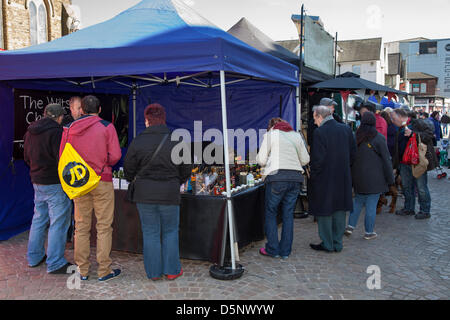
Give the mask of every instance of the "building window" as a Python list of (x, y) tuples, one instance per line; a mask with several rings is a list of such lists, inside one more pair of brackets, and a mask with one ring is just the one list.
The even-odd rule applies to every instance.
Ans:
[(435, 41), (431, 42), (423, 42), (419, 43), (419, 54), (437, 54), (437, 42)]
[(4, 49), (3, 29), (3, 3), (4, 2), (0, 1), (0, 49)]
[(361, 73), (361, 66), (359, 65), (353, 65), (352, 68), (352, 72), (358, 75), (362, 74)]
[(427, 91), (427, 83), (421, 83), (420, 86), (420, 93), (426, 93)]
[(412, 92), (415, 93), (419, 93), (420, 91), (420, 84), (411, 84), (412, 88)]
[(30, 0), (29, 4), (30, 22), (30, 31), (31, 45), (34, 45), (46, 42), (48, 41), (47, 22), (47, 11), (45, 5), (42, 0)]

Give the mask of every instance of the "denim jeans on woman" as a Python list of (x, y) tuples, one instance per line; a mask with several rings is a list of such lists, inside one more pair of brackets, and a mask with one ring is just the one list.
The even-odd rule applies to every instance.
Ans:
[(353, 211), (350, 213), (348, 225), (354, 228), (356, 228), (359, 218), (361, 212), (364, 206), (365, 208), (365, 230), (366, 234), (370, 234), (374, 232), (377, 205), (381, 194), (356, 194), (354, 200)]
[(164, 275), (178, 275), (181, 271), (181, 264), (179, 256), (179, 225), (180, 207), (175, 205), (164, 205), (137, 203), (137, 206), (141, 221), (143, 236), (143, 241), (144, 265), (148, 279), (158, 278)]
[[(275, 256), (289, 256), (292, 250), (293, 234), (293, 217), (296, 204), (301, 188), (301, 183), (297, 182), (280, 182), (276, 181), (267, 183), (266, 182), (265, 199), (265, 230), (267, 241), (265, 248), (268, 254)], [(278, 208), (281, 203), (282, 217), (282, 230), (280, 242), (278, 236), (278, 229), (277, 220)]]
[(42, 260), (45, 255), (45, 242), (48, 234), (47, 257), (46, 261), (48, 273), (54, 271), (64, 266), (68, 263), (64, 256), (67, 234), (71, 217), (72, 203), (64, 192), (60, 184), (54, 185), (39, 185), (33, 184), (35, 195), (34, 201), (35, 203), (33, 219), (29, 235), (27, 258), (29, 266), (35, 266)]
[(404, 210), (411, 211), (415, 211), (415, 185), (417, 186), (418, 194), (418, 200), (421, 212), (426, 213), (430, 213), (431, 207), (431, 198), (427, 183), (427, 171), (420, 178), (415, 178), (412, 174), (412, 170), (410, 165), (399, 164), (399, 168), (400, 174), (402, 181), (402, 186), (405, 198)]

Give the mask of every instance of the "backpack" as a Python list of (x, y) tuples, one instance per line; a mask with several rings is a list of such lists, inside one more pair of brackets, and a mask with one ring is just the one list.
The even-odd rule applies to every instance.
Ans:
[(70, 143), (66, 143), (58, 164), (58, 173), (63, 190), (71, 200), (83, 196), (96, 188), (100, 182), (101, 176), (98, 176), (94, 170), (87, 164)]

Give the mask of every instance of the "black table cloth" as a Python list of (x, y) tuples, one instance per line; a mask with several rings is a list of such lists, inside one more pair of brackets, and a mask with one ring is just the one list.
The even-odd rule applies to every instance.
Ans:
[[(201, 260), (219, 263), (224, 239), (228, 239), (225, 248), (229, 250), (228, 235), (228, 227), (224, 238), (224, 224), (226, 217), (226, 197), (220, 196), (195, 196), (191, 194), (182, 194), (180, 208), (180, 232), (179, 236), (180, 246), (180, 257), (186, 259)], [(255, 241), (264, 240), (264, 185), (259, 185), (236, 194), (232, 195), (236, 235), (239, 249)], [(140, 220), (136, 205), (126, 200), (126, 190), (115, 190), (115, 215), (113, 225), (113, 238), (112, 249), (115, 250), (136, 253), (142, 253), (143, 249), (142, 233)], [(96, 235), (95, 224), (93, 224), (91, 239), (95, 242)]]

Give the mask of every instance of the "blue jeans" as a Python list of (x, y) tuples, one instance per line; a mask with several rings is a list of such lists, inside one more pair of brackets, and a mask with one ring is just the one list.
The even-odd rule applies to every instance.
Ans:
[(181, 271), (181, 264), (179, 256), (179, 225), (180, 207), (175, 205), (164, 205), (137, 203), (137, 206), (141, 221), (143, 236), (143, 241), (144, 265), (148, 279), (161, 277), (163, 274), (168, 275), (178, 275)]
[(405, 198), (404, 210), (411, 211), (415, 211), (415, 190), (414, 186), (417, 185), (418, 195), (418, 200), (420, 207), (420, 211), (424, 213), (430, 213), (431, 207), (431, 198), (427, 183), (427, 171), (420, 177), (416, 179), (412, 174), (411, 166), (402, 164), (400, 164), (399, 167), (400, 174), (402, 181), (402, 186)]
[(45, 243), (47, 232), (48, 231), (47, 259), (46, 260), (48, 273), (54, 271), (62, 267), (68, 263), (64, 256), (67, 234), (70, 223), (72, 203), (64, 192), (60, 184), (55, 185), (33, 185), (35, 194), (35, 205), (33, 218), (29, 236), (27, 257), (29, 266), (37, 265), (45, 255)]
[(356, 194), (354, 200), (354, 207), (353, 211), (349, 215), (348, 225), (354, 228), (356, 228), (361, 211), (365, 206), (365, 233), (373, 233), (375, 224), (376, 212), (378, 201), (380, 197), (380, 194)]
[[(297, 182), (270, 182), (266, 184), (265, 197), (265, 230), (267, 241), (265, 248), (268, 254), (272, 255), (289, 256), (292, 250), (293, 234), (293, 217), (297, 199), (301, 189), (301, 183)], [(278, 231), (277, 220), (278, 208), (281, 203), (282, 209), (282, 226), (281, 241), (278, 240)]]

